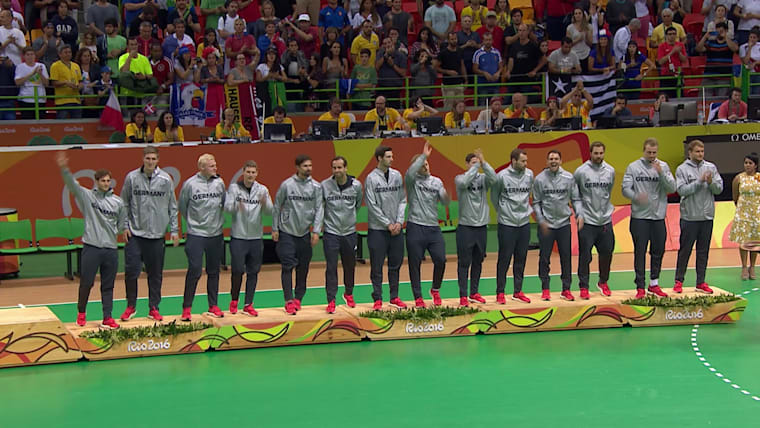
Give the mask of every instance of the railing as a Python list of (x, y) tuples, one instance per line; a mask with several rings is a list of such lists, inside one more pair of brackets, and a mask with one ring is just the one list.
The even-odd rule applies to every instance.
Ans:
[[(409, 108), (417, 90), (426, 90), (434, 93), (428, 99), (434, 103), (448, 99), (463, 99), (472, 100), (477, 105), (482, 104), (488, 97), (510, 95), (519, 92), (513, 88), (533, 87), (534, 91), (519, 91), (531, 100), (546, 100), (548, 89), (543, 75), (535, 75), (534, 80), (502, 83), (476, 83), (472, 76), (468, 76), (468, 80), (474, 82), (457, 85), (463, 89), (463, 96), (447, 96), (434, 94), (437, 90), (442, 89), (445, 85), (411, 86), (412, 77), (404, 77), (403, 86), (386, 87), (376, 86), (372, 88), (359, 89), (354, 91), (381, 94), (385, 91), (398, 91), (401, 96), (388, 98), (390, 102), (404, 108)], [(730, 82), (734, 76), (730, 74), (712, 74), (690, 75), (679, 74), (672, 76), (644, 77), (641, 82), (657, 81), (661, 84), (656, 87), (623, 88), (624, 78), (617, 79), (618, 86), (617, 93), (649, 93), (653, 91), (667, 91), (679, 98), (695, 90), (718, 88), (729, 88), (735, 86)], [(31, 98), (35, 101), (28, 106), (20, 102), (18, 107), (1, 107), (0, 112), (9, 111), (34, 111), (34, 120), (45, 119), (48, 112), (56, 112), (60, 110), (103, 110), (103, 105), (57, 106), (48, 106), (45, 102), (59, 98), (71, 98), (71, 96), (51, 95), (39, 96), (38, 87), (34, 87), (33, 95), (22, 98)], [(318, 104), (326, 106), (332, 96), (346, 103), (357, 103), (373, 105), (375, 98), (363, 98), (351, 96), (341, 98), (340, 85), (337, 81), (335, 87), (312, 90), (318, 99), (305, 99), (302, 89), (285, 90), (288, 103), (297, 106), (304, 106), (308, 104)], [(760, 73), (751, 72), (742, 66), (741, 87), (744, 100), (751, 94), (760, 94)], [(120, 95), (122, 110), (141, 109), (145, 104), (126, 104), (130, 96)], [(702, 80), (707, 78), (725, 79), (729, 83), (709, 85), (702, 84)], [(170, 108), (169, 104), (156, 103), (152, 104), (158, 111)], [(0, 101), (21, 100), (20, 96), (0, 96)], [(96, 94), (79, 95), (80, 99), (104, 98)], [(487, 93), (484, 88), (496, 88), (496, 94)], [(158, 94), (142, 94), (142, 99), (154, 97)], [(54, 92), (53, 88), (47, 88), (47, 92)], [(297, 108), (299, 112), (305, 108)]]

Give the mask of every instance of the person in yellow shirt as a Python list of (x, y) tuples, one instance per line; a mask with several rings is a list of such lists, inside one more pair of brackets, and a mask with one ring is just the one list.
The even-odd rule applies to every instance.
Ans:
[(540, 124), (543, 126), (553, 126), (556, 119), (560, 117), (562, 113), (559, 108), (558, 99), (554, 96), (552, 96), (547, 99), (547, 108), (541, 112), (540, 119)]
[(471, 118), (469, 114), (465, 109), (465, 102), (461, 100), (457, 101), (452, 110), (445, 115), (444, 122), (446, 129), (460, 129), (469, 128), (471, 124)]
[(132, 143), (148, 143), (153, 141), (153, 137), (147, 122), (145, 119), (145, 113), (141, 110), (137, 110), (132, 114), (131, 121), (126, 127), (125, 132), (127, 142)]
[(590, 127), (590, 112), (593, 107), (593, 99), (589, 92), (584, 89), (582, 82), (579, 81), (576, 87), (562, 98), (560, 103), (562, 110), (562, 117), (564, 118), (581, 117), (584, 128)]
[[(81, 100), (79, 97), (80, 90), (84, 87), (82, 80), (81, 70), (78, 64), (71, 61), (72, 55), (72, 51), (70, 45), (62, 44), (59, 50), (59, 56), (60, 60), (53, 63), (50, 68), (50, 80), (54, 89), (56, 107), (77, 107), (81, 106)], [(77, 118), (81, 118), (82, 111), (81, 108), (71, 108), (67, 109), (57, 110), (57, 119)]]
[(678, 42), (686, 43), (686, 33), (684, 27), (676, 22), (673, 21), (674, 15), (672, 10), (668, 8), (664, 8), (661, 13), (662, 23), (654, 27), (652, 34), (649, 39), (649, 44), (650, 48), (655, 49), (665, 40), (665, 30), (672, 26), (676, 29)]
[(350, 50), (352, 63), (357, 64), (361, 62), (359, 56), (362, 49), (368, 49), (370, 52), (369, 64), (375, 64), (376, 53), (379, 48), (380, 41), (378, 36), (372, 31), (373, 27), (372, 21), (370, 19), (363, 21), (360, 34), (355, 37), (351, 45), (351, 49)]
[(337, 97), (332, 97), (329, 102), (330, 104), (330, 110), (322, 114), (318, 119), (320, 121), (338, 121), (339, 125), (339, 134), (344, 134), (349, 127), (351, 123), (351, 119), (347, 114), (342, 112), (342, 106), (340, 101)]
[(466, 16), (470, 16), (472, 19), (472, 31), (475, 31), (484, 25), (485, 21), (486, 13), (488, 12), (488, 8), (480, 5), (481, 1), (479, 0), (470, 0), (470, 6), (463, 8), (460, 14), (460, 18)]
[(366, 121), (373, 121), (376, 123), (375, 128), (375, 132), (382, 131), (400, 129), (409, 131), (410, 127), (398, 111), (392, 108), (386, 108), (386, 98), (383, 96), (377, 96), (375, 103), (375, 108), (368, 111), (364, 119)]
[(273, 115), (268, 117), (264, 119), (263, 124), (291, 124), (292, 128), (292, 136), (295, 137), (296, 135), (296, 130), (290, 117), (286, 117), (286, 110), (280, 106), (276, 106), (273, 110)]
[(170, 112), (166, 111), (160, 115), (155, 131), (154, 129), (154, 143), (165, 142), (184, 142), (184, 137), (182, 127), (178, 125), (178, 122)]
[(512, 105), (508, 106), (504, 111), (505, 117), (510, 118), (535, 119), (536, 117), (535, 112), (527, 105), (527, 101), (525, 96), (519, 92), (512, 95)]
[(416, 128), (416, 120), (420, 118), (425, 118), (440, 113), (436, 109), (432, 107), (425, 104), (420, 96), (419, 96), (414, 99), (413, 103), (413, 107), (408, 108), (404, 110), (402, 116), (411, 128)]
[(251, 136), (250, 132), (237, 121), (234, 109), (230, 108), (226, 108), (223, 113), (223, 120), (216, 125), (215, 133), (215, 137), (217, 140), (222, 139), (233, 139), (242, 137), (246, 137), (250, 138)]
[(504, 30), (511, 24), (510, 7), (508, 0), (497, 0), (494, 4), (493, 10), (496, 14), (497, 22), (495, 24), (503, 30)]

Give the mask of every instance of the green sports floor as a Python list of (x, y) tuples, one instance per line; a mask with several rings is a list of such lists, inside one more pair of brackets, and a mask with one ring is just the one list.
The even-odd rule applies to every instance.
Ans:
[[(760, 311), (756, 309), (760, 296), (760, 281), (740, 281), (738, 268), (712, 268), (708, 273), (709, 283), (746, 296), (750, 305), (737, 325), (688, 326), (608, 329), (300, 346), (94, 362), (83, 362), (0, 370), (0, 427), (232, 426), (403, 427), (525, 426), (530, 427), (760, 427)], [(256, 307), (281, 306), (281, 292), (257, 292)], [(631, 272), (616, 272), (610, 282), (613, 290), (632, 286)], [(76, 311), (73, 304), (50, 306), (65, 321), (74, 321)], [(305, 304), (324, 304), (323, 289), (309, 289)], [(161, 306), (167, 314), (180, 307), (179, 297), (167, 297)], [(369, 301), (370, 286), (357, 286), (357, 301)], [(443, 297), (456, 297), (456, 281), (445, 282)], [(528, 292), (540, 289), (537, 277), (525, 278)], [(197, 296), (194, 314), (205, 310), (205, 296)], [(483, 280), (482, 290), (491, 295), (494, 279)], [(673, 270), (665, 270), (660, 283), (672, 283)], [(402, 298), (410, 300), (409, 284), (402, 284)], [(100, 304), (92, 303), (87, 312), (97, 317)], [(220, 307), (228, 306), (229, 294), (220, 296)], [(124, 301), (115, 302), (115, 312), (123, 311)], [(138, 316), (145, 316), (145, 302), (140, 302)], [(694, 276), (687, 276), (687, 285), (693, 284)]]

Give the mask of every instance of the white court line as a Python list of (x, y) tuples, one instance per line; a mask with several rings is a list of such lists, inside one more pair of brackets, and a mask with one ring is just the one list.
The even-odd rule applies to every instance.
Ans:
[[(691, 331), (691, 344), (698, 360), (700, 362), (714, 375), (725, 383), (730, 385), (733, 389), (740, 390), (739, 392), (744, 395), (751, 397), (755, 402), (760, 401), (760, 397), (753, 394), (732, 381), (716, 370), (704, 357), (697, 344), (697, 336), (700, 325), (696, 324)], [(746, 295), (753, 291), (758, 291), (760, 288), (753, 288), (752, 290), (737, 294)]]
[[(47, 303), (25, 305), (29, 307), (52, 306), (57, 306), (77, 304), (77, 301), (69, 301), (71, 302)], [(282, 292), (282, 289), (274, 289), (260, 290), (256, 289), (256, 294), (271, 292)], [(732, 269), (739, 268), (742, 266), (717, 266), (708, 269)], [(635, 271), (632, 269), (614, 270), (609, 273), (630, 273)], [(162, 298), (170, 298), (183, 297), (183, 295), (162, 295)], [(324, 286), (308, 286), (307, 289), (324, 289)], [(363, 283), (361, 284), (355, 284), (355, 287), (371, 286), (371, 283)], [(17, 305), (11, 306), (0, 306), (0, 309), (15, 308), (20, 307)], [(126, 301), (126, 298), (113, 299), (113, 302), (119, 302)], [(496, 277), (481, 277), (481, 280), (489, 280), (496, 279)], [(661, 271), (675, 271), (675, 268), (662, 268)], [(537, 278), (539, 275), (524, 275), (525, 278)], [(458, 278), (444, 278), (444, 281), (456, 281)], [(410, 284), (410, 281), (401, 281), (398, 285), (403, 285)], [(206, 296), (206, 293), (198, 293), (194, 296), (199, 297)], [(147, 301), (148, 297), (137, 298), (138, 301)], [(229, 295), (229, 292), (219, 292), (218, 295)], [(751, 291), (758, 291), (760, 288), (755, 288)], [(552, 276), (559, 276), (559, 274), (553, 274)], [(594, 274), (599, 272), (590, 272)], [(384, 281), (383, 285), (387, 284)]]

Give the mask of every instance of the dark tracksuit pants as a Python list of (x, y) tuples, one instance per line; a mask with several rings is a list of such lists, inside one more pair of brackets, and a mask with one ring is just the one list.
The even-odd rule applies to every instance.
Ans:
[(102, 307), (103, 319), (112, 318), (113, 296), (114, 283), (118, 268), (118, 254), (117, 249), (101, 248), (84, 244), (81, 254), (81, 272), (79, 288), (78, 305), (78, 311), (82, 313), (86, 312), (86, 308), (89, 297), (90, 291), (93, 286), (96, 274), (100, 269)]
[(440, 289), (444, 274), (446, 261), (445, 244), (441, 230), (439, 226), (425, 226), (408, 222), (406, 230), (406, 242), (408, 257), (409, 274), (413, 292), (415, 299), (422, 297), (421, 288), (421, 265), (426, 249), (429, 253), (434, 265), (432, 288), (436, 290)]
[(544, 234), (539, 227), (539, 275), (542, 286), (542, 290), (550, 290), (550, 259), (554, 243), (556, 242), (560, 257), (562, 291), (570, 290), (572, 277), (571, 266), (571, 226), (569, 225), (555, 229), (551, 228)]
[(692, 221), (680, 220), (680, 244), (678, 253), (675, 280), (683, 282), (687, 267), (688, 261), (691, 255), (693, 245), (696, 241), (696, 284), (699, 285), (705, 282), (706, 271), (713, 226), (713, 220), (697, 221)]
[[(479, 284), (482, 268), (482, 263), (484, 259), (486, 251), (487, 235), (487, 226), (469, 226), (460, 224), (457, 228), (456, 233), (457, 256), (458, 260), (457, 272), (460, 297), (465, 297), (479, 292)], [(469, 294), (468, 291), (468, 276), (470, 281)]]
[(391, 300), (398, 297), (399, 279), (399, 272), (404, 255), (404, 239), (402, 234), (391, 236), (390, 232), (386, 230), (378, 230), (370, 229), (368, 232), (368, 246), (370, 254), (370, 262), (371, 268), (370, 277), (373, 288), (372, 297), (374, 301), (382, 300), (383, 265), (387, 256), (388, 262), (388, 278)]
[(127, 305), (132, 308), (136, 307), (136, 303), (138, 292), (138, 279), (141, 273), (142, 265), (145, 265), (148, 280), (149, 300), (149, 308), (154, 308), (158, 309), (161, 299), (162, 276), (164, 264), (165, 246), (165, 240), (161, 238), (155, 239), (149, 239), (133, 235), (126, 244), (124, 249), (125, 259), (125, 281), (127, 301)]
[(609, 278), (612, 256), (614, 250), (615, 242), (614, 232), (611, 223), (600, 226), (585, 224), (578, 233), (579, 247), (579, 263), (578, 268), (579, 288), (589, 288), (589, 269), (592, 258), (592, 248), (595, 246), (598, 252), (599, 262), (599, 283), (607, 283)]
[(262, 263), (263, 257), (263, 243), (262, 239), (241, 239), (231, 238), (230, 243), (231, 265), (231, 300), (238, 301), (241, 289), (243, 274), (246, 273), (245, 305), (252, 305), (257, 284), (258, 276)]
[(498, 239), (499, 245), (497, 267), (497, 293), (504, 293), (506, 284), (507, 272), (514, 257), (513, 270), (514, 293), (518, 293), (522, 290), (522, 286), (527, 255), (530, 238), (530, 225), (526, 224), (520, 227), (516, 227), (498, 224)]
[(650, 260), (650, 278), (655, 279), (659, 278), (665, 246), (666, 238), (666, 226), (664, 220), (656, 220), (636, 219), (632, 218), (630, 221), (630, 230), (634, 246), (634, 259), (635, 281), (636, 287), (640, 289), (645, 288), (645, 278), (646, 256), (647, 247), (649, 244)]
[(309, 266), (312, 256), (312, 250), (309, 233), (299, 237), (280, 231), (276, 249), (279, 258), (281, 262), (281, 280), (285, 302), (294, 299), (292, 271), (296, 269), (295, 292), (295, 299), (302, 300), (306, 292), (306, 282), (309, 270)]
[(344, 294), (349, 295), (353, 295), (356, 254), (357, 237), (356, 233), (343, 236), (336, 235), (328, 233), (323, 233), (323, 245), (326, 262), (325, 279), (325, 284), (327, 299), (328, 302), (334, 301), (337, 293), (338, 281), (337, 267), (338, 263), (338, 257), (340, 256), (343, 269), (343, 278), (345, 290)]
[(207, 287), (207, 297), (209, 307), (213, 306), (217, 306), (217, 301), (219, 285), (219, 279), (221, 258), (224, 244), (223, 235), (211, 237), (202, 237), (188, 234), (185, 246), (185, 252), (188, 259), (188, 268), (185, 281), (183, 308), (187, 308), (192, 307), (197, 285), (202, 273), (203, 261), (204, 253), (206, 261)]

